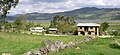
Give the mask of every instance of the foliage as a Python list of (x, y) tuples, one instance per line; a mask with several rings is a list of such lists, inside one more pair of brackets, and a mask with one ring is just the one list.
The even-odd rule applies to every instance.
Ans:
[(74, 28), (75, 23), (74, 18), (75, 17), (68, 17), (57, 15), (54, 17), (52, 18), (54, 19), (52, 19), (50, 27), (57, 28), (62, 32), (68, 32), (73, 31), (72, 28)]
[(18, 4), (19, 0), (0, 0), (0, 7), (2, 19), (1, 19), (3, 22), (6, 21), (5, 18), (7, 13), (9, 13), (8, 10), (9, 10), (13, 7), (16, 8), (14, 7)]
[(17, 31), (21, 32), (19, 31), (22, 30), (26, 27), (25, 25), (26, 21), (26, 17), (24, 15), (20, 15), (13, 23), (13, 26), (15, 26)]
[(27, 24), (26, 22), (26, 26), (25, 30), (29, 30), (30, 28), (34, 26), (34, 23), (30, 22), (28, 22)]
[(6, 22), (4, 25), (4, 22), (0, 22), (0, 30), (5, 32), (6, 31), (10, 30), (11, 24), (11, 23)]
[(109, 33), (110, 35), (119, 36), (120, 36), (120, 29), (115, 29), (117, 30), (110, 30)]
[(108, 28), (109, 27), (109, 23), (105, 22), (103, 23), (101, 23), (100, 28), (100, 33), (104, 33), (105, 35), (105, 32)]
[(4, 30), (5, 29), (6, 30), (10, 30), (11, 26), (11, 23), (6, 23), (5, 26)]

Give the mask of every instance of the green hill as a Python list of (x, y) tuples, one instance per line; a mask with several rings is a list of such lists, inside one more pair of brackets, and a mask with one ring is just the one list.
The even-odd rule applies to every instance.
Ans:
[[(70, 11), (55, 13), (51, 13), (53, 14), (47, 13), (40, 13), (34, 12), (35, 13), (30, 13), (24, 14), (28, 17), (26, 18), (30, 20), (33, 19), (47, 19), (47, 20), (52, 18), (53, 16), (58, 15), (71, 16), (76, 18), (77, 19), (102, 19), (115, 20), (120, 20), (120, 8), (102, 8), (90, 7), (87, 7), (83, 8)], [(14, 18), (10, 16), (9, 15), (8, 19), (13, 19), (19, 15), (15, 15)]]

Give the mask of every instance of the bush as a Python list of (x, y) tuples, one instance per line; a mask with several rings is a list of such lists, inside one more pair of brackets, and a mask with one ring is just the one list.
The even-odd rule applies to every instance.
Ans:
[(110, 35), (119, 36), (120, 36), (120, 29), (116, 29), (118, 30), (110, 30), (109, 33)]

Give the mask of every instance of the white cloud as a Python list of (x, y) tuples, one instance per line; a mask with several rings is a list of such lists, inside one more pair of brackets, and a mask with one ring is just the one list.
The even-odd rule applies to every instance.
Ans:
[(14, 8), (11, 10), (11, 14), (27, 13), (35, 12), (44, 13), (48, 13), (63, 12), (65, 11), (77, 9), (83, 7), (106, 7), (110, 8), (115, 7), (120, 7), (119, 3), (120, 5), (120, 1), (118, 0), (20, 0), (20, 1), (16, 8)]

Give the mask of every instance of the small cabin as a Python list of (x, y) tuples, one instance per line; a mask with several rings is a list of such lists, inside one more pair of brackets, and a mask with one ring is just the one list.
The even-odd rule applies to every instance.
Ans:
[(78, 23), (77, 26), (78, 27), (77, 32), (78, 30), (78, 35), (82, 35), (89, 36), (87, 35), (95, 36), (99, 36), (99, 26), (101, 25), (94, 23)]
[(30, 30), (31, 32), (36, 33), (42, 33), (44, 31), (44, 27), (31, 27)]
[(50, 28), (48, 29), (50, 34), (56, 34), (58, 29), (56, 28)]

